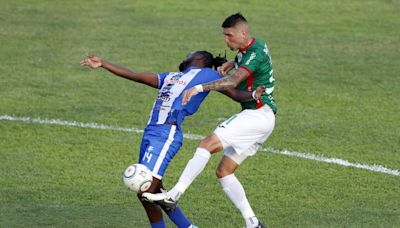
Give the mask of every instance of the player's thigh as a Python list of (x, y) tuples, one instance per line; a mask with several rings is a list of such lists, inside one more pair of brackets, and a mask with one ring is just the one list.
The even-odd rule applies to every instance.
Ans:
[(247, 151), (253, 147), (257, 147), (257, 145), (262, 144), (268, 137), (271, 133), (274, 127), (275, 123), (275, 117), (272, 111), (261, 110), (245, 110), (240, 113), (233, 116), (227, 120), (220, 124), (214, 132), (218, 137), (221, 141), (224, 149), (231, 147), (235, 149), (237, 153), (241, 154), (243, 152)]
[(222, 150), (223, 150), (223, 145), (221, 141), (216, 134), (212, 134), (200, 141), (199, 146), (200, 148), (204, 148), (205, 149), (211, 153), (216, 153)]
[(241, 165), (244, 160), (248, 158), (250, 153), (246, 153), (246, 152), (238, 154), (233, 147), (229, 147), (225, 149), (224, 150), (224, 157), (226, 157), (228, 158), (237, 164), (237, 166)]
[(253, 110), (251, 109), (245, 110), (233, 116), (229, 119), (221, 124), (221, 128), (225, 128), (231, 135), (237, 135), (241, 137), (245, 137), (246, 136), (250, 138), (254, 138), (254, 136), (264, 135), (268, 132), (270, 132), (273, 130), (275, 123), (275, 116), (272, 111), (266, 111), (262, 108)]

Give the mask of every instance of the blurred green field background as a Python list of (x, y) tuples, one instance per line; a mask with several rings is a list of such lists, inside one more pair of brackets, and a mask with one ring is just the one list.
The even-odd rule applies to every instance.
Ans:
[[(0, 115), (88, 122), (131, 128), (144, 128), (157, 90), (115, 77), (103, 70), (90, 70), (79, 66), (79, 61), (88, 53), (97, 54), (116, 63), (141, 71), (174, 71), (182, 58), (191, 50), (208, 50), (215, 54), (222, 53), (226, 49), (220, 27), (222, 21), (233, 12), (242, 12), (250, 23), (251, 34), (267, 41), (272, 57), (277, 80), (275, 96), (278, 103), (277, 123), (273, 134), (263, 146), (279, 150), (287, 150), (339, 158), (358, 163), (383, 166), (396, 170), (400, 170), (400, 2), (391, 0), (323, 1), (183, 1), (86, 1), (0, 0)], [(0, 120), (0, 227), (149, 227), (144, 211), (134, 195), (123, 187), (121, 175), (128, 164), (136, 162), (142, 134), (105, 130), (87, 129), (62, 126), (30, 124)], [(256, 156), (246, 161), (237, 174), (258, 217), (269, 227), (400, 227), (400, 177), (386, 174), (269, 153), (259, 152)], [(240, 227), (244, 225), (239, 212), (224, 194), (213, 172), (221, 156), (216, 155), (201, 175), (186, 193), (180, 204), (193, 223), (201, 227)], [(217, 93), (211, 93), (196, 115), (187, 119), (183, 127), (185, 132), (207, 135), (224, 119), (239, 111), (239, 105)], [(167, 187), (172, 187), (197, 146), (197, 140), (187, 140), (167, 171), (164, 180)], [(227, 50), (229, 59), (236, 54)], [(167, 221), (168, 228), (174, 226)]]

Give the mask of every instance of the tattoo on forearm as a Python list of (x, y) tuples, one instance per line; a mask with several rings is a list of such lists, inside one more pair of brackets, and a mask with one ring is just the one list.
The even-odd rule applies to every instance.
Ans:
[(214, 90), (221, 91), (226, 90), (232, 88), (234, 88), (240, 83), (239, 78), (234, 75), (227, 77), (209, 83), (203, 84), (203, 89), (206, 90)]

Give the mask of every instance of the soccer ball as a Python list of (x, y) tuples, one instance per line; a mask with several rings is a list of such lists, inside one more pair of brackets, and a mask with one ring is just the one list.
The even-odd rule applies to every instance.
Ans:
[(124, 184), (131, 190), (138, 193), (146, 191), (151, 185), (152, 181), (152, 174), (151, 170), (144, 165), (142, 164), (133, 164), (128, 166), (124, 173), (123, 178)]

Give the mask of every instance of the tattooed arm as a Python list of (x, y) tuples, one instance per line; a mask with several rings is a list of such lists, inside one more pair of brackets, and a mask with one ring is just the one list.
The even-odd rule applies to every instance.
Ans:
[(247, 79), (250, 75), (247, 71), (241, 68), (240, 68), (231, 76), (225, 77), (218, 80), (207, 83), (206, 84), (202, 84), (203, 90), (204, 91), (214, 90), (221, 91), (233, 88), (236, 88), (242, 81)]
[(231, 76), (226, 77), (204, 84), (196, 85), (196, 86), (189, 89), (184, 92), (182, 99), (182, 104), (184, 105), (188, 103), (193, 96), (194, 96), (200, 92), (212, 90), (221, 91), (230, 90), (228, 89), (236, 88), (241, 82), (245, 80), (250, 76), (249, 72), (244, 69), (240, 68)]

